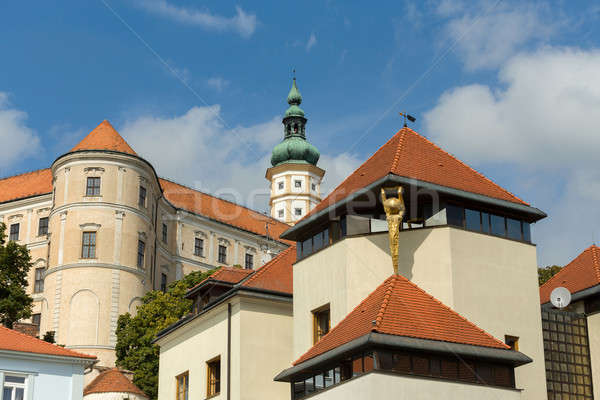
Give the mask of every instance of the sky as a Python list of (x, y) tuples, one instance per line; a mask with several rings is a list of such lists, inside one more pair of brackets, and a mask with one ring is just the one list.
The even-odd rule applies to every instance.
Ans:
[(319, 165), (327, 171), (323, 186), (325, 195), (402, 127), (401, 111), (407, 111), (418, 119), (411, 127), (549, 216), (533, 226), (533, 240), (538, 244), (538, 265), (564, 265), (600, 237), (600, 11), (598, 3), (581, 1), (536, 2), (485, 0), (464, 2), (459, 0), (381, 1), (367, 9), (364, 2), (326, 1), (285, 2), (149, 0), (101, 0), (49, 2), (2, 2), (0, 12), (0, 177), (48, 167), (102, 121), (107, 118), (141, 156), (149, 160), (163, 177), (266, 211), (268, 184), (264, 177), (272, 147), (283, 138), (281, 119), (294, 68), (308, 121), (306, 137), (322, 151)]

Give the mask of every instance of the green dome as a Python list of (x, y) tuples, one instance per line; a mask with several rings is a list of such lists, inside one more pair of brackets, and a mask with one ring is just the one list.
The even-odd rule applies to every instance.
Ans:
[(298, 106), (294, 104), (293, 104), (286, 110), (285, 115), (285, 117), (289, 117), (294, 116), (304, 117), (304, 111)]
[(274, 166), (285, 163), (306, 163), (316, 165), (320, 157), (320, 154), (317, 148), (302, 138), (297, 136), (294, 136), (287, 138), (273, 148), (271, 163)]
[(301, 104), (302, 100), (302, 97), (296, 85), (296, 80), (294, 77), (293, 82), (293, 84), (288, 95), (287, 100), (288, 104), (292, 105), (293, 104), (297, 105)]

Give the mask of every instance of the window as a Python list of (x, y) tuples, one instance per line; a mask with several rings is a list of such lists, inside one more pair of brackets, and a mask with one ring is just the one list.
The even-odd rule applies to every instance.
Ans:
[(41, 314), (39, 313), (35, 313), (37, 314), (32, 314), (32, 319), (31, 317), (32, 323), (33, 325), (37, 325), (37, 332), (39, 335), (41, 320)]
[(21, 400), (25, 399), (26, 381), (26, 376), (8, 375), (8, 374), (4, 376), (3, 391), (3, 400)]
[(466, 209), (465, 210), (465, 217), (466, 229), (479, 232), (481, 229), (480, 212), (476, 210)]
[(87, 180), (86, 192), (86, 196), (99, 196), (100, 194), (100, 177), (88, 177)]
[(506, 218), (507, 236), (511, 239), (520, 240), (522, 239), (521, 228), (521, 221), (510, 218)]
[(218, 395), (220, 392), (220, 371), (221, 367), (220, 362), (220, 357), (218, 358), (207, 362), (207, 397)]
[(300, 208), (296, 208), (295, 207), (294, 212), (296, 216), (301, 216), (302, 214), (302, 209)]
[(313, 311), (313, 343), (317, 343), (323, 336), (329, 332), (330, 326), (330, 309), (328, 305), (322, 307), (317, 310)]
[(446, 212), (447, 224), (455, 226), (463, 227), (463, 218), (464, 208), (460, 207), (449, 204), (446, 207)]
[(137, 267), (140, 268), (144, 268), (145, 248), (145, 242), (141, 240), (138, 240), (138, 244), (137, 261)]
[(253, 259), (253, 254), (246, 253), (245, 256), (245, 268), (248, 269), (253, 269), (254, 264)]
[(294, 186), (297, 188), (301, 188), (302, 186), (302, 181), (300, 180), (295, 180), (294, 182)]
[(82, 249), (82, 258), (87, 259), (91, 259), (96, 258), (96, 252), (95, 254), (96, 244), (96, 232), (83, 232)]
[(203, 257), (204, 240), (200, 238), (195, 238), (194, 253), (197, 256)]
[(19, 240), (19, 236), (20, 224), (18, 223), (14, 224), (11, 224), (10, 229), (9, 241), (17, 241)]
[(491, 223), (491, 233), (494, 235), (500, 236), (504, 237), (506, 235), (505, 222), (505, 218), (500, 216), (495, 215), (491, 215), (490, 217)]
[(505, 344), (509, 346), (511, 349), (512, 350), (519, 351), (519, 338), (515, 336), (505, 335)]
[(316, 184), (314, 183), (311, 184), (311, 189), (314, 191), (316, 191)]
[(278, 188), (279, 190), (283, 190), (284, 188), (284, 182), (278, 182)]
[(138, 205), (141, 207), (145, 207), (146, 203), (146, 188), (142, 186), (139, 187), (139, 192)]
[(168, 243), (168, 229), (167, 224), (163, 223), (162, 224), (162, 240), (165, 244)]
[(176, 377), (177, 384), (176, 395), (176, 400), (188, 400), (189, 384), (189, 374), (190, 373), (186, 372)]
[(227, 247), (223, 245), (219, 245), (218, 248), (218, 262), (221, 263), (226, 263), (227, 255)]
[(42, 236), (47, 234), (48, 232), (48, 217), (44, 217), (39, 219), (38, 230), (38, 236)]
[(161, 273), (161, 284), (160, 286), (161, 290), (163, 293), (166, 292), (167, 286), (167, 276), (165, 273)]
[(278, 216), (279, 218), (283, 218), (284, 216), (284, 211), (285, 210), (282, 209), (278, 210)]
[(35, 293), (39, 293), (43, 292), (44, 288), (44, 274), (45, 268), (36, 268), (35, 271), (34, 292)]

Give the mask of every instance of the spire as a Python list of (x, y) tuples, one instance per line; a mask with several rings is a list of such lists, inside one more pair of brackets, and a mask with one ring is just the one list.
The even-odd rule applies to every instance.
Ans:
[(303, 111), (299, 106), (302, 101), (302, 97), (296, 83), (296, 79), (294, 75), (291, 89), (287, 97), (287, 102), (290, 106), (286, 111), (282, 122), (284, 126), (284, 140), (275, 147), (273, 151), (271, 162), (273, 166), (285, 163), (304, 163), (316, 165), (320, 156), (319, 151), (311, 144), (306, 139), (305, 127), (307, 120)]

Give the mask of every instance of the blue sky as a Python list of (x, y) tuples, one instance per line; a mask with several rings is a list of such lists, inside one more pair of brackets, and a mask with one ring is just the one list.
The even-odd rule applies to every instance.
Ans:
[(264, 209), (267, 183), (263, 178), (272, 147), (281, 137), (281, 118), (294, 67), (309, 121), (306, 134), (322, 153), (321, 165), (327, 169), (325, 187), (330, 189), (371, 154), (402, 126), (397, 112), (407, 110), (418, 118), (414, 128), (520, 197), (550, 214), (533, 229), (540, 264), (564, 264), (600, 237), (600, 170), (597, 159), (600, 146), (600, 7), (587, 2), (433, 1), (382, 1), (367, 9), (362, 1), (278, 2), (142, 0), (103, 0), (90, 2), (64, 1), (59, 6), (49, 3), (4, 2), (0, 7), (1, 62), (0, 87), (0, 142), (5, 149), (0, 164), (0, 177), (46, 167), (104, 119), (109, 119), (141, 155), (149, 159), (163, 176)]

